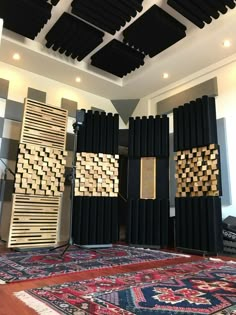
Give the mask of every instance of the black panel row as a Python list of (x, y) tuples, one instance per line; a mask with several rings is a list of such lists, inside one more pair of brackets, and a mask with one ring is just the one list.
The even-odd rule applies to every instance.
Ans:
[(64, 12), (45, 37), (47, 42), (46, 45), (47, 48), (51, 48), (55, 51), (59, 50), (59, 53), (69, 56), (73, 59), (77, 58), (80, 61), (94, 49), (100, 44), (102, 43), (104, 34), (103, 32), (69, 14)]
[(136, 17), (137, 11), (141, 12), (143, 8), (142, 7), (142, 1), (132, 0), (126, 1), (128, 0), (111, 1), (113, 0), (73, 0), (71, 6), (72, 4), (72, 13), (109, 33), (113, 34), (117, 31), (129, 21), (131, 20), (131, 17)]
[(119, 77), (122, 77), (133, 71), (143, 65), (144, 65), (144, 55), (138, 51), (122, 43), (115, 39), (111, 41), (91, 57), (91, 64), (96, 67), (115, 75)]
[[(156, 160), (156, 194), (157, 198), (162, 199), (168, 199), (169, 197), (169, 159), (167, 158), (159, 158), (157, 159)], [(128, 161), (128, 193), (129, 199), (140, 199), (140, 162), (141, 164), (140, 158), (130, 158)]]
[(190, 0), (186, 1), (178, 0), (168, 0), (167, 3), (173, 8), (201, 29), (205, 26), (205, 23), (210, 24), (212, 21), (212, 19), (219, 19), (220, 13), (224, 14), (228, 11), (227, 7), (233, 9), (236, 5), (234, 0)]
[(186, 27), (166, 12), (156, 5), (154, 5), (148, 10), (139, 18), (127, 28), (123, 31), (124, 38), (124, 42), (129, 44), (130, 46), (134, 46), (135, 48), (152, 57), (174, 44), (186, 36)]
[(74, 197), (74, 206), (72, 222), (72, 234), (73, 240), (75, 244), (85, 245), (102, 244), (110, 244), (118, 241), (118, 236), (118, 198), (98, 197)]
[(205, 146), (211, 144), (217, 144), (218, 142), (217, 134), (216, 117), (215, 99), (212, 97), (204, 96), (184, 105), (174, 109), (173, 111), (174, 117), (174, 151), (178, 151), (192, 148)]
[(21, 35), (31, 39), (34, 39), (51, 17), (52, 5), (48, 2), (37, 0), (38, 1), (26, 0), (0, 0), (0, 7), (1, 17), (4, 21), (4, 27)]
[(128, 242), (132, 244), (146, 245), (150, 245), (163, 247), (167, 247), (168, 243), (168, 231), (169, 209), (169, 199), (158, 199), (154, 200), (129, 200), (129, 221), (128, 238)]
[(84, 122), (80, 127), (77, 134), (78, 138), (77, 147), (77, 152), (103, 153), (110, 154), (118, 154), (118, 147), (119, 115), (115, 114), (95, 111), (89, 110), (86, 112), (82, 110), (81, 112), (84, 113)]
[(181, 248), (194, 250), (216, 254), (222, 252), (223, 248), (222, 225), (221, 198), (217, 197), (191, 197), (187, 198), (175, 198), (176, 220), (176, 247)]
[(128, 154), (130, 158), (135, 157), (169, 157), (169, 118), (165, 115), (161, 116), (157, 115), (158, 116), (141, 117), (143, 118), (138, 117), (134, 118), (132, 116), (129, 120), (129, 141)]

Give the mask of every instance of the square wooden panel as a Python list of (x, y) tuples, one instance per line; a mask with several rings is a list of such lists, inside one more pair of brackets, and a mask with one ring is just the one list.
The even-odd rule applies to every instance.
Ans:
[(114, 197), (118, 196), (119, 189), (118, 170), (119, 166), (118, 162), (119, 156), (115, 155), (99, 153), (88, 153), (84, 152), (80, 153), (77, 153), (76, 173), (74, 196), (91, 196)]
[(22, 129), (20, 143), (29, 143), (38, 145), (42, 146), (51, 147), (62, 150), (65, 150), (65, 146), (67, 125), (67, 118), (68, 114), (67, 110), (35, 101), (26, 98), (24, 112)]
[(177, 182), (177, 190), (176, 197), (199, 196), (219, 196), (220, 192), (219, 191), (219, 167), (220, 169), (219, 160), (219, 150), (218, 145), (213, 144), (204, 147), (194, 148), (190, 150), (178, 151), (175, 157), (176, 165), (176, 173), (175, 177)]
[(64, 190), (65, 176), (64, 178), (66, 160), (65, 158), (67, 154), (66, 152), (61, 150), (48, 147), (41, 147), (36, 145), (28, 144), (22, 144), (22, 142), (19, 146), (19, 151), (15, 179), (15, 193), (37, 195), (56, 196), (60, 196)]
[(154, 157), (142, 157), (140, 161), (140, 198), (143, 199), (156, 199), (156, 158)]
[(58, 230), (59, 216), (61, 203), (61, 197), (54, 197), (44, 196), (46, 197), (17, 194), (13, 194), (13, 201), (10, 225), (10, 230), (8, 243), (8, 247), (32, 247), (30, 248), (39, 247), (43, 247), (57, 244)]

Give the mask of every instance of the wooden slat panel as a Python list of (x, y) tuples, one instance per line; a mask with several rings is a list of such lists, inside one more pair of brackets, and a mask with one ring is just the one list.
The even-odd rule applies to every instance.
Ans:
[(61, 201), (61, 197), (46, 197), (17, 194), (13, 194), (13, 198), (12, 213), (10, 227), (10, 233), (8, 243), (8, 247), (41, 247), (53, 245), (57, 243), (59, 216)]
[(141, 175), (140, 182), (140, 198), (143, 199), (156, 199), (156, 157), (142, 157), (140, 163), (140, 171)]
[(67, 127), (67, 118), (68, 114), (67, 110), (59, 108), (28, 99), (25, 99), (25, 105), (21, 137), (20, 143), (27, 143), (38, 144), (42, 146), (47, 146), (64, 150), (65, 148), (66, 133)]

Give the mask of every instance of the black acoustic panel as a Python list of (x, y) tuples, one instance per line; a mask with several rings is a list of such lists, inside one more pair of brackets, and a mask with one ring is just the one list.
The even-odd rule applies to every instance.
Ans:
[[(77, 152), (103, 153), (110, 154), (118, 154), (118, 130), (119, 114), (114, 114), (108, 113), (89, 110), (87, 112), (84, 110), (80, 110), (83, 114), (83, 121), (79, 128), (77, 132)], [(77, 111), (77, 116), (78, 116), (80, 111)]]
[(169, 159), (167, 158), (157, 158), (156, 161), (156, 194), (157, 198), (162, 199), (169, 199)]
[(128, 232), (128, 243), (133, 244), (159, 246), (163, 248), (167, 246), (168, 242), (168, 230), (169, 208), (169, 203), (168, 199), (144, 200), (132, 200), (132, 198), (129, 202), (129, 209)]
[(129, 122), (129, 141), (128, 154), (130, 158), (147, 157), (152, 157), (167, 158), (169, 155), (169, 120), (167, 116), (163, 114), (162, 118), (161, 116), (152, 117), (154, 116), (146, 117), (135, 117), (137, 118), (130, 117)]
[(118, 198), (100, 197), (74, 197), (73, 211), (72, 226), (72, 232), (73, 240), (75, 244), (85, 245), (106, 244), (110, 244), (118, 241), (118, 236)]
[(121, 26), (125, 26), (126, 22), (130, 21), (131, 17), (135, 17), (137, 13), (142, 11), (142, 1), (134, 0), (121, 0), (117, 1), (109, 0), (73, 0), (71, 5), (72, 7), (72, 13), (94, 25), (103, 30), (112, 34), (119, 30)]
[(51, 48), (55, 51), (59, 51), (60, 54), (65, 54), (68, 58), (69, 56), (73, 59), (80, 61), (101, 43), (102, 43), (104, 34), (103, 32), (69, 14), (64, 12), (58, 20), (47, 34), (45, 38), (46, 38), (46, 47)]
[(96, 67), (119, 77), (122, 77), (133, 71), (143, 65), (144, 65), (144, 55), (138, 51), (134, 49), (115, 39), (111, 41), (91, 57), (91, 64)]
[(134, 158), (128, 160), (128, 197), (131, 199), (139, 199), (140, 197), (140, 159), (136, 158), (135, 160)]
[(46, 1), (18, 0), (0, 0), (0, 7), (1, 17), (4, 21), (4, 27), (21, 35), (31, 39), (34, 39), (51, 17), (52, 5)]
[(232, 9), (236, 6), (234, 0), (213, 0), (215, 1), (209, 0), (192, 0), (188, 1), (176, 0), (168, 0), (167, 3), (173, 8), (201, 29), (205, 26), (205, 23), (210, 24), (212, 21), (212, 19), (217, 19), (220, 17), (220, 13), (224, 14), (228, 12), (228, 8)]
[(124, 42), (130, 44), (128, 45), (133, 46), (141, 51), (145, 54), (153, 57), (162, 51), (166, 49), (180, 40), (186, 36), (186, 27), (166, 12), (156, 5), (154, 5), (147, 11), (127, 28), (123, 31), (124, 38)]
[(182, 248), (210, 253), (216, 254), (222, 252), (223, 247), (222, 226), (222, 222), (221, 199), (218, 197), (192, 197), (188, 198), (175, 198), (176, 220), (176, 245), (178, 248)]
[(211, 144), (217, 144), (218, 142), (216, 116), (215, 98), (206, 96), (201, 97), (189, 103), (174, 109), (173, 111), (174, 117), (174, 151), (179, 151), (189, 149), (196, 147), (200, 147), (207, 146)]

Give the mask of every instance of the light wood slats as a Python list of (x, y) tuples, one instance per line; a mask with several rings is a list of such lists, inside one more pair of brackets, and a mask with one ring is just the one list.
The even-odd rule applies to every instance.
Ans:
[(100, 153), (91, 153), (83, 152), (81, 153), (77, 153), (76, 158), (76, 174), (74, 194), (76, 196), (92, 196), (113, 197), (118, 197), (119, 185), (118, 174), (119, 162), (118, 164), (119, 156), (117, 155), (106, 154)]
[(156, 157), (142, 157), (140, 163), (140, 198), (143, 199), (156, 199)]
[(20, 143), (28, 143), (37, 144), (43, 146), (47, 146), (63, 150), (65, 149), (65, 145), (67, 125), (67, 118), (68, 114), (67, 110), (59, 108), (28, 99), (25, 100), (25, 105), (21, 137)]
[(61, 203), (61, 197), (45, 197), (17, 194), (13, 194), (13, 203), (9, 238), (8, 243), (8, 247), (21, 247), (19, 248), (28, 247), (42, 247), (55, 245), (57, 242), (59, 215)]
[(185, 197), (192, 196), (190, 197), (209, 196), (219, 196), (219, 151), (218, 146), (214, 144), (211, 144), (208, 146), (198, 148), (194, 148), (190, 150), (180, 151), (177, 152), (175, 157), (176, 165), (176, 172), (175, 176), (177, 183), (177, 188), (176, 197)]

